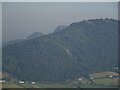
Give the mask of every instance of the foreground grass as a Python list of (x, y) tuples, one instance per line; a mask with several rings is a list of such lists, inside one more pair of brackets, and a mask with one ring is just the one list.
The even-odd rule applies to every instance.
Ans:
[(76, 88), (73, 86), (65, 85), (51, 84), (3, 84), (2, 87), (5, 88)]
[(107, 85), (92, 85), (86, 84), (88, 85), (81, 85), (81, 88), (116, 88), (118, 87)]
[(24, 88), (22, 86), (15, 84), (2, 84), (2, 88)]
[(77, 88), (75, 86), (65, 85), (53, 84), (38, 84), (39, 87), (44, 88)]
[(116, 85), (117, 87), (118, 83), (118, 78), (114, 79), (106, 78), (102, 79), (96, 79), (92, 81), (95, 82), (97, 84), (112, 85)]
[[(33, 84), (35, 85), (31, 84), (3, 84), (3, 86), (2, 84), (3, 88), (77, 88), (77, 86), (61, 85), (55, 84)], [(82, 84), (84, 85), (80, 85), (79, 88), (117, 88), (115, 86), (103, 85), (94, 85), (86, 84)]]

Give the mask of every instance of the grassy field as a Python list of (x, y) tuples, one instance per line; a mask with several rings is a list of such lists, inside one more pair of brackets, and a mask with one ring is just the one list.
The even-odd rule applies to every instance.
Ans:
[(73, 83), (70, 84), (75, 85), (76, 85), (80, 83), (83, 84), (88, 84), (89, 80), (83, 79), (81, 81), (77, 80), (71, 82)]
[(22, 86), (15, 84), (2, 84), (2, 88), (24, 88)]
[(75, 88), (75, 86), (64, 85), (52, 84), (3, 84), (2, 87), (5, 88)]
[[(51, 84), (52, 85), (42, 84), (33, 84), (35, 85), (27, 84), (18, 85), (16, 84), (3, 84), (3, 88), (77, 88), (77, 86), (61, 85)], [(81, 84), (79, 88), (114, 88), (114, 86), (104, 85), (93, 85), (87, 84), (83, 84), (82, 86)]]
[(39, 87), (44, 88), (75, 88), (75, 86), (65, 85), (52, 84), (38, 84)]
[(97, 78), (101, 77), (114, 76), (114, 75), (117, 76), (118, 74), (114, 72), (102, 72), (100, 73), (90, 74), (89, 76), (92, 78)]
[(91, 85), (87, 84), (88, 85), (82, 85), (79, 87), (84, 88), (117, 88), (115, 86), (103, 85), (93, 85), (95, 84)]
[(112, 79), (108, 76), (118, 76), (118, 74), (114, 72), (102, 72), (100, 73), (92, 74), (88, 75), (91, 77), (89, 78), (94, 78), (93, 82), (96, 84), (102, 84), (112, 86), (118, 86), (118, 82), (119, 78), (116, 78)]
[[(118, 74), (114, 72), (103, 72), (99, 73), (91, 74), (89, 76), (91, 77), (87, 79), (83, 78), (79, 78), (82, 80), (77, 79), (72, 81), (71, 84), (75, 86), (80, 85), (82, 87), (88, 88), (89, 87), (94, 87), (94, 88), (98, 87), (102, 88), (100, 87), (114, 87), (118, 86), (118, 82), (119, 78), (113, 78), (115, 79), (108, 77), (111, 76), (117, 76)], [(90, 80), (90, 78), (93, 78), (93, 80)]]
[(112, 85), (113, 85), (117, 86), (118, 84), (118, 78), (114, 79), (106, 78), (102, 79), (96, 79), (92, 81), (95, 82), (97, 84)]

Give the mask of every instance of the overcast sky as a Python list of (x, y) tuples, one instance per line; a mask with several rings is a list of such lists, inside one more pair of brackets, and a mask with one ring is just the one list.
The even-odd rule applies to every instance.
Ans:
[(116, 2), (108, 3), (110, 2), (104, 3), (106, 2), (101, 3), (99, 2), (93, 3), (95, 2), (87, 3), (89, 2), (84, 3), (80, 2), (72, 3), (59, 3), (44, 3), (40, 2), (35, 3), (35, 2), (30, 3), (26, 2), (28, 3), (23, 2), (23, 3), (18, 2), (18, 3), (13, 2), (9, 3), (5, 2), (2, 5), (2, 12), (3, 18), (2, 16), (3, 22), (2, 21), (3, 31), (3, 42), (5, 42), (11, 40), (24, 38), (28, 36), (30, 34), (34, 32), (41, 32), (46, 34), (49, 33), (53, 32), (54, 29), (59, 25), (68, 25), (74, 22), (78, 22), (85, 19), (106, 18), (112, 18), (117, 19), (118, 17), (118, 9), (117, 2), (115, 3)]

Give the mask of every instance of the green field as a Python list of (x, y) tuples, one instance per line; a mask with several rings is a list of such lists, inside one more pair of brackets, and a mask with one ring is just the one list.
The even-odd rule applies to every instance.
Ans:
[(117, 88), (115, 86), (103, 85), (96, 85), (92, 84), (94, 85), (86, 84), (88, 85), (81, 85), (81, 88)]
[(2, 88), (75, 88), (75, 86), (64, 85), (52, 84), (4, 84), (3, 83)]
[[(16, 84), (3, 84), (3, 87), (1, 88), (77, 88), (77, 86), (61, 85), (51, 84), (47, 85), (49, 84), (33, 84), (35, 85), (29, 84), (18, 84), (20, 85)], [(104, 85), (94, 85), (86, 84), (82, 84), (84, 85), (80, 85), (79, 88), (114, 88), (114, 86)]]
[(91, 77), (89, 78), (94, 78), (93, 81), (95, 84), (107, 85), (112, 86), (118, 86), (118, 82), (119, 78), (115, 78), (113, 79), (108, 76), (118, 76), (118, 74), (114, 72), (102, 72), (100, 73), (92, 74), (88, 75)]
[(16, 84), (2, 84), (2, 88), (24, 88)]
[(118, 84), (118, 78), (114, 79), (107, 78), (103, 79), (96, 79), (92, 81), (95, 82), (97, 84), (112, 85), (117, 86)]
[[(93, 88), (100, 87), (117, 87), (118, 86), (118, 82), (119, 78), (118, 77), (116, 78), (111, 78), (108, 76), (117, 76), (118, 74), (114, 72), (103, 72), (99, 73), (91, 74), (90, 73), (89, 78), (85, 79), (85, 78), (80, 77), (81, 80), (77, 79), (72, 81), (71, 84), (75, 86), (78, 86), (76, 85), (87, 88), (90, 87), (95, 87)], [(90, 80), (90, 78), (93, 78), (93, 80)]]
[(102, 72), (100, 73), (90, 74), (89, 76), (92, 78), (97, 78), (110, 76), (115, 76), (113, 75), (117, 76), (118, 74), (114, 72)]
[(75, 88), (75, 86), (65, 85), (52, 84), (37, 84), (39, 87), (44, 88)]

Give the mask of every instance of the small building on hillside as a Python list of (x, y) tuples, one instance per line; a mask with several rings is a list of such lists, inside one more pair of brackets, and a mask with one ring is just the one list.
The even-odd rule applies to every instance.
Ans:
[(79, 82), (80, 81), (83, 79), (79, 78)]
[(111, 78), (113, 78), (113, 76), (108, 76)]
[(20, 84), (24, 84), (26, 82), (22, 81), (19, 81)]
[(95, 78), (90, 78), (90, 80), (93, 80)]
[(5, 83), (7, 81), (0, 79), (0, 84), (3, 83)]
[(35, 82), (31, 82), (31, 84), (35, 84)]

